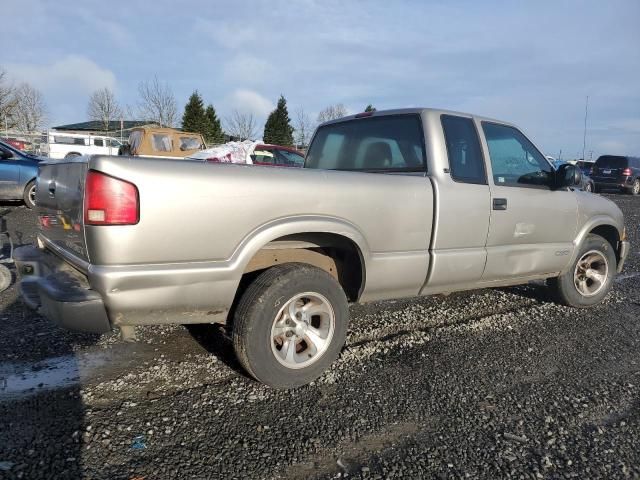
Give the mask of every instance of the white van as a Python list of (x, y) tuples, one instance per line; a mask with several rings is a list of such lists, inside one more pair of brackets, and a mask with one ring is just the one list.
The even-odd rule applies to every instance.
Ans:
[(97, 135), (60, 132), (51, 130), (48, 134), (48, 155), (50, 158), (57, 159), (69, 158), (75, 156), (92, 154), (113, 155), (118, 155), (118, 151), (121, 145), (120, 141), (112, 137)]

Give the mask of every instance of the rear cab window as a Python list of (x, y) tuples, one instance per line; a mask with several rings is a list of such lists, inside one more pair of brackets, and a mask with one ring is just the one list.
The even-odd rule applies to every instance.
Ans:
[(378, 172), (424, 172), (426, 168), (422, 123), (418, 114), (404, 114), (400, 115), (388, 115), (367, 117), (329, 124), (319, 128), (309, 148), (304, 166), (308, 168), (336, 170)]

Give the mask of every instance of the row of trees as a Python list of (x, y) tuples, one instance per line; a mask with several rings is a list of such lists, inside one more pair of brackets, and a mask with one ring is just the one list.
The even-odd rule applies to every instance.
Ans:
[[(141, 82), (138, 87), (138, 103), (134, 106), (120, 106), (112, 90), (105, 88), (96, 91), (90, 96), (87, 107), (87, 119), (99, 122), (104, 131), (109, 131), (112, 122), (125, 118), (145, 120), (163, 126), (175, 127), (179, 120), (177, 102), (169, 85), (160, 81), (155, 77), (149, 81)], [(252, 113), (246, 113), (235, 110), (222, 122), (211, 102), (207, 106), (198, 91), (194, 91), (186, 105), (180, 122), (183, 130), (202, 133), (207, 143), (220, 143), (224, 141), (225, 133), (241, 140), (257, 138), (259, 133), (257, 121)], [(0, 68), (0, 121), (4, 123), (3, 127), (26, 133), (35, 132), (44, 129), (47, 119), (47, 109), (42, 94), (28, 83), (22, 83), (16, 86), (9, 82), (5, 71)], [(296, 109), (293, 120), (289, 115), (285, 97), (281, 95), (277, 103), (276, 109), (270, 113), (264, 126), (263, 137), (265, 142), (283, 145), (307, 145), (317, 124), (348, 115), (346, 107), (342, 104), (331, 105), (321, 110), (314, 123), (303, 108)], [(376, 110), (368, 104), (366, 111)]]
[[(182, 116), (181, 126), (183, 130), (202, 134), (208, 144), (220, 143), (224, 141), (225, 133), (240, 140), (255, 139), (258, 135), (258, 126), (253, 114), (234, 110), (230, 116), (224, 119), (224, 127), (212, 104), (206, 105), (200, 94), (196, 89), (189, 98)], [(348, 112), (343, 104), (330, 105), (319, 112), (315, 124), (302, 107), (298, 109), (293, 120), (289, 116), (286, 100), (281, 94), (276, 109), (270, 113), (264, 127), (263, 136), (264, 142), (282, 145), (307, 145), (317, 124), (346, 116)], [(156, 78), (151, 82), (144, 82), (139, 85), (139, 101), (137, 118), (145, 119), (163, 126), (174, 126), (177, 122), (177, 113), (176, 100), (167, 84), (162, 84)], [(101, 122), (107, 130), (110, 121), (122, 118), (123, 113), (116, 101), (112, 92), (106, 88), (95, 92), (90, 99), (88, 109), (88, 118)], [(127, 114), (129, 118), (136, 118), (129, 107)], [(370, 103), (364, 111), (376, 111)]]
[(25, 82), (15, 85), (8, 81), (5, 70), (0, 69), (0, 119), (3, 129), (15, 129), (25, 134), (39, 130), (44, 127), (46, 121), (47, 109), (42, 94), (30, 84)]

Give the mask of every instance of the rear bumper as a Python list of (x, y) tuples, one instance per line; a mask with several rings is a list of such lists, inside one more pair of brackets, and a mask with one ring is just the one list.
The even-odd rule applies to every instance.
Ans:
[(618, 258), (617, 273), (621, 272), (624, 266), (625, 261), (628, 255), (630, 247), (630, 241), (620, 241), (618, 249)]
[(594, 183), (597, 187), (612, 188), (631, 188), (633, 184), (632, 177), (621, 177), (617, 178), (605, 177), (591, 177)]
[(31, 245), (18, 248), (14, 252), (14, 258), (20, 281), (20, 293), (26, 304), (62, 327), (71, 330), (93, 333), (106, 333), (112, 329), (103, 300), (99, 293), (90, 289), (86, 278), (63, 261), (52, 255)]

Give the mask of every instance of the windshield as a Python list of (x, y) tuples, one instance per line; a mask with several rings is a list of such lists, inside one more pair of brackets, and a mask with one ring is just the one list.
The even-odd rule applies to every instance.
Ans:
[(408, 114), (406, 115), (390, 115), (350, 120), (326, 125), (318, 129), (307, 154), (305, 168), (360, 171), (424, 171), (426, 165), (423, 144), (423, 133), (419, 115)]

